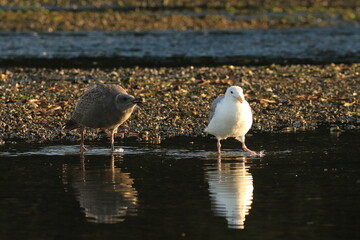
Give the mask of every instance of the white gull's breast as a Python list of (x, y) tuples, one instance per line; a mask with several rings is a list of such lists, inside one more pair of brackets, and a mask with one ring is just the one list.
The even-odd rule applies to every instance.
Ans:
[(250, 128), (252, 124), (252, 116), (251, 109), (249, 105), (246, 101), (241, 104), (241, 103), (233, 101), (223, 101), (218, 104), (216, 108), (215, 113), (208, 126), (207, 131), (211, 134), (221, 139), (225, 139), (229, 137), (237, 137), (245, 135)]

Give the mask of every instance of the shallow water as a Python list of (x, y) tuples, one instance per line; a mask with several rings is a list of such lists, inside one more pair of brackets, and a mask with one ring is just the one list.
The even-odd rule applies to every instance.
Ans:
[(137, 143), (116, 142), (125, 152), (110, 154), (107, 141), (86, 145), (89, 150), (84, 156), (77, 153), (78, 145), (28, 145), (19, 143), (0, 147), (1, 207), (0, 239), (109, 239), (113, 238), (136, 239), (281, 239), (359, 239), (360, 188), (359, 135), (353, 132), (336, 135), (321, 131), (309, 133), (281, 134), (255, 134), (247, 138), (248, 146), (257, 151), (265, 150), (266, 156), (254, 158), (240, 150), (238, 142), (229, 140), (222, 143), (224, 150), (220, 163), (216, 151), (216, 140), (207, 138), (179, 138), (167, 141), (160, 146)]
[(114, 66), (156, 66), (201, 65), (242, 64), (303, 63), (332, 63), (336, 62), (351, 63), (359, 61), (360, 37), (360, 27), (344, 26), (341, 27), (327, 28), (270, 29), (266, 30), (225, 30), (183, 31), (117, 31), (67, 32), (0, 32), (0, 65), (31, 66), (69, 66), (73, 67), (78, 66), (88, 67), (94, 65), (107, 67)]

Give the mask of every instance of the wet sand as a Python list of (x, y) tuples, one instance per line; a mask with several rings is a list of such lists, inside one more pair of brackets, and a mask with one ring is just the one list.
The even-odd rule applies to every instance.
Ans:
[[(188, 136), (193, 137), (206, 135), (203, 131), (207, 124), (208, 113), (211, 102), (231, 85), (241, 85), (254, 112), (254, 123), (250, 133), (265, 132), (286, 132), (309, 131), (325, 126), (330, 131), (336, 133), (343, 131), (359, 130), (359, 102), (358, 89), (360, 77), (360, 64), (330, 64), (328, 65), (278, 65), (250, 67), (246, 66), (152, 68), (76, 69), (22, 68), (0, 68), (0, 116), (0, 142), (23, 141), (29, 142), (74, 141), (79, 135), (77, 131), (63, 131), (63, 125), (71, 113), (78, 98), (88, 86), (98, 83), (121, 84), (130, 94), (143, 97), (145, 101), (119, 130), (117, 137), (133, 137), (140, 141), (158, 143), (173, 136)], [(98, 134), (98, 130), (90, 130), (86, 140), (98, 140), (104, 138), (104, 134)]]

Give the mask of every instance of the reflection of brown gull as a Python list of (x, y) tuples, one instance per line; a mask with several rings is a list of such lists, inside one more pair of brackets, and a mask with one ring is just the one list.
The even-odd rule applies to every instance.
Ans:
[(129, 118), (136, 104), (142, 102), (141, 98), (135, 98), (127, 93), (123, 88), (117, 85), (105, 84), (97, 84), (87, 89), (76, 104), (75, 109), (71, 116), (70, 120), (66, 122), (66, 129), (70, 129), (80, 128), (81, 137), (80, 150), (82, 152), (86, 151), (84, 144), (84, 135), (85, 127), (107, 129), (111, 129), (111, 135), (110, 139), (112, 152), (114, 149), (114, 135), (120, 125)]
[(244, 163), (236, 162), (227, 163), (226, 161), (218, 163), (216, 168), (208, 167), (206, 174), (209, 186), (210, 197), (213, 205), (213, 209), (216, 216), (226, 217), (229, 228), (234, 228), (243, 229), (246, 216), (249, 214), (251, 207), (253, 196), (253, 179)]
[(114, 167), (114, 157), (112, 154), (111, 161), (111, 166), (108, 168), (86, 170), (84, 160), (83, 158), (81, 167), (75, 167), (67, 165), (64, 168), (64, 179), (68, 179), (71, 185), (78, 193), (77, 198), (86, 215), (87, 219), (92, 222), (101, 223), (110, 223), (123, 222), (126, 215), (135, 216), (138, 202), (137, 191), (132, 187), (133, 183), (133, 179), (126, 173), (121, 172), (121, 169)]

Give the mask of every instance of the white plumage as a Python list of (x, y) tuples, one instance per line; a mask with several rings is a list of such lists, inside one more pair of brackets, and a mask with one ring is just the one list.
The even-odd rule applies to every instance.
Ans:
[(256, 153), (247, 148), (245, 142), (245, 134), (250, 130), (253, 121), (251, 109), (249, 103), (245, 99), (242, 88), (237, 86), (232, 86), (227, 89), (225, 96), (221, 96), (216, 99), (212, 104), (210, 111), (209, 122), (208, 126), (206, 130), (209, 134), (216, 136), (217, 140), (218, 153), (221, 154), (221, 146), (220, 141), (229, 137), (233, 137), (242, 142), (242, 146), (244, 150), (252, 154), (256, 155)]

